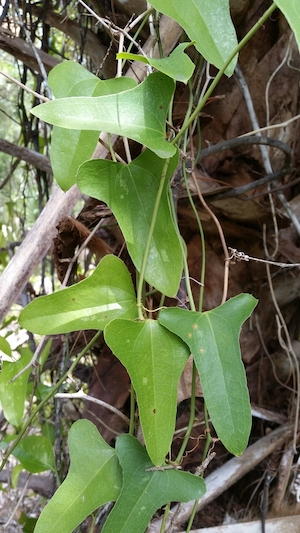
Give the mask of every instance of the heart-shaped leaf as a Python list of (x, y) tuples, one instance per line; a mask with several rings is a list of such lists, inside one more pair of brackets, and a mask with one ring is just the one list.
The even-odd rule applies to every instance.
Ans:
[[(201, 55), (210, 63), (220, 69), (237, 46), (237, 40), (235, 30), (230, 17), (229, 4), (229, 0), (214, 0), (213, 4), (210, 0), (193, 0), (188, 3), (188, 17), (187, 14), (187, 3), (180, 0), (151, 0), (150, 3), (155, 9), (176, 20), (186, 33), (191, 40), (195, 42), (195, 46)], [(237, 61), (233, 60), (226, 70), (228, 76), (232, 75)]]
[(104, 329), (110, 320), (123, 316), (127, 318), (136, 318), (137, 312), (135, 294), (130, 275), (123, 262), (115, 256), (109, 255), (103, 258), (93, 273), (86, 279), (74, 285), (56, 293), (40, 297), (31, 302), (20, 314), (19, 323), (25, 328), (36, 333), (45, 335), (63, 333), (85, 329)]
[[(73, 130), (67, 130), (58, 126), (54, 126), (51, 139), (51, 149), (50, 156), (54, 175), (57, 182), (63, 190), (67, 190), (75, 183), (77, 170), (80, 164), (89, 159), (92, 155), (98, 141), (99, 135), (99, 131)], [(77, 63), (73, 61), (66, 61), (59, 64), (52, 69), (49, 75), (49, 84), (55, 97), (59, 98), (75, 96), (100, 96), (118, 93), (132, 88), (136, 86), (136, 82), (132, 79), (128, 78), (115, 78), (111, 80), (102, 81)]]
[(178, 383), (182, 372), (190, 353), (186, 345), (177, 337), (164, 328), (156, 320), (148, 320), (140, 322), (119, 319), (111, 322), (105, 329), (105, 340), (111, 349), (128, 371), (136, 394), (141, 424), (148, 453), (154, 465), (160, 465), (165, 462), (165, 457), (170, 448), (175, 427)]
[[(78, 186), (84, 193), (103, 201), (110, 207), (116, 218), (125, 238), (129, 253), (136, 268), (140, 271), (146, 247), (149, 230), (153, 215), (155, 202), (159, 187), (164, 165), (164, 161), (147, 149), (136, 159), (128, 165), (124, 165), (104, 160), (94, 160), (84, 163), (80, 168), (78, 174)], [(145, 275), (145, 280), (161, 292), (171, 297), (176, 296), (182, 272), (182, 250), (177, 229), (175, 227), (171, 214), (167, 192), (168, 182), (177, 165), (177, 154), (170, 161), (151, 243)]]
[(134, 61), (136, 60), (150, 65), (154, 68), (165, 74), (174, 80), (182, 82), (186, 84), (191, 77), (195, 68), (194, 64), (188, 56), (184, 52), (185, 49), (193, 43), (181, 43), (175, 48), (167, 58), (148, 58), (142, 55), (135, 54), (124, 52), (117, 54), (117, 59), (125, 59)]
[(204, 396), (211, 419), (218, 435), (227, 449), (235, 455), (241, 455), (247, 445), (251, 426), (251, 411), (244, 367), (241, 358), (240, 349), (238, 340), (242, 324), (250, 315), (257, 303), (256, 299), (248, 294), (240, 294), (215, 309), (202, 313), (187, 311), (179, 308), (165, 309), (160, 312), (159, 322), (164, 326), (181, 337), (191, 350), (200, 378)]
[(44, 436), (31, 435), (23, 438), (15, 448), (12, 453), (21, 463), (25, 469), (32, 473), (38, 473), (49, 470), (55, 471), (55, 465), (53, 449), (50, 440)]
[(137, 440), (130, 435), (123, 434), (117, 439), (116, 450), (123, 472), (123, 485), (119, 497), (104, 526), (102, 533), (144, 533), (149, 522), (155, 511), (167, 503), (173, 501), (185, 502), (201, 498), (205, 493), (206, 488), (203, 479), (186, 472), (182, 472), (175, 469), (167, 469), (163, 471), (149, 471), (153, 466), (145, 450)]
[(28, 379), (30, 373), (30, 369), (27, 370), (18, 377), (15, 381), (11, 382), (12, 378), (15, 376), (28, 364), (32, 357), (31, 351), (23, 349), (21, 358), (17, 362), (4, 361), (0, 375), (0, 401), (6, 420), (11, 424), (15, 426), (19, 425), (23, 417)]
[(35, 533), (70, 533), (90, 514), (96, 509), (108, 501), (114, 501), (118, 497), (122, 483), (122, 475), (118, 460), (115, 452), (103, 439), (94, 425), (87, 420), (79, 420), (71, 427), (68, 438), (70, 458), (70, 468), (66, 478), (44, 509), (36, 525)]
[(61, 127), (70, 129), (103, 131), (128, 137), (146, 146), (156, 153), (160, 158), (168, 158), (173, 156), (177, 150), (166, 139), (165, 124), (167, 112), (175, 89), (174, 81), (160, 72), (156, 72), (148, 76), (143, 83), (134, 88), (120, 93), (97, 97), (78, 97), (62, 98), (44, 103), (34, 108), (31, 112), (42, 120)]

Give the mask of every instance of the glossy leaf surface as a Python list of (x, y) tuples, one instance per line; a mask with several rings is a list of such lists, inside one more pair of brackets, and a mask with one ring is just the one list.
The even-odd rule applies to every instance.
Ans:
[(127, 318), (136, 318), (137, 312), (135, 294), (130, 274), (122, 261), (115, 256), (109, 255), (103, 258), (93, 273), (86, 279), (74, 285), (56, 293), (40, 297), (31, 302), (20, 314), (19, 323), (30, 331), (44, 335), (70, 332), (85, 329), (103, 329), (110, 320), (123, 316)]
[(140, 322), (118, 319), (110, 323), (105, 330), (105, 340), (111, 349), (128, 371), (136, 393), (140, 419), (148, 453), (154, 465), (160, 465), (165, 462), (165, 457), (170, 448), (175, 427), (178, 383), (182, 372), (190, 353), (186, 345), (177, 337), (164, 328), (156, 320), (148, 320)]
[(97, 97), (78, 97), (62, 98), (44, 103), (34, 108), (31, 112), (41, 119), (54, 125), (69, 129), (102, 131), (128, 137), (146, 146), (156, 153), (159, 157), (166, 158), (172, 157), (175, 153), (175, 148), (166, 139), (166, 116), (175, 88), (175, 84), (173, 80), (161, 73), (157, 72), (148, 76), (143, 83), (134, 88), (120, 93)]
[(165, 74), (174, 80), (182, 82), (186, 84), (191, 77), (195, 69), (195, 65), (184, 51), (191, 43), (180, 43), (171, 53), (167, 58), (147, 58), (142, 55), (138, 55), (125, 52), (118, 53), (116, 58), (141, 61), (150, 65), (154, 68)]
[(114, 501), (118, 497), (122, 483), (122, 474), (115, 451), (103, 439), (94, 425), (87, 420), (79, 420), (73, 424), (69, 432), (68, 441), (70, 457), (70, 468), (66, 478), (44, 509), (36, 525), (35, 533), (70, 533), (90, 514), (96, 509), (108, 501)]
[(2, 371), (0, 373), (0, 402), (6, 419), (11, 425), (18, 426), (23, 418), (26, 394), (28, 378), (31, 370), (29, 369), (19, 376), (15, 381), (11, 382), (11, 379), (15, 376), (28, 364), (32, 357), (32, 354), (30, 350), (23, 350), (22, 356), (17, 362), (3, 361)]
[[(186, 33), (191, 40), (195, 42), (195, 46), (200, 54), (210, 63), (220, 69), (237, 46), (237, 40), (234, 26), (230, 18), (229, 5), (229, 0), (201, 0), (191, 0), (188, 4), (180, 0), (151, 0), (150, 3), (155, 9), (176, 20)], [(226, 70), (228, 76), (232, 75), (237, 61), (233, 60)]]
[(230, 452), (236, 455), (241, 455), (247, 445), (251, 426), (251, 413), (249, 397), (244, 367), (241, 358), (239, 343), (239, 335), (243, 322), (249, 317), (257, 302), (251, 295), (242, 294), (229, 300), (222, 305), (210, 311), (202, 313), (188, 311), (177, 308), (162, 309), (159, 316), (159, 322), (184, 340), (191, 350), (200, 378), (204, 396), (211, 419), (219, 438)]
[[(69, 189), (76, 181), (76, 175), (79, 165), (91, 157), (98, 141), (99, 132), (95, 131), (79, 130), (67, 130), (58, 126), (54, 126), (51, 139), (51, 148), (50, 157), (55, 178), (57, 182), (63, 190)], [(136, 82), (129, 78), (116, 78), (111, 80), (103, 81), (98, 78), (74, 61), (66, 61), (59, 64), (50, 71), (49, 78), (49, 84), (54, 94), (55, 98), (59, 98), (75, 96), (100, 96), (117, 93), (132, 88), (136, 86)]]
[[(144, 255), (155, 203), (165, 162), (147, 149), (136, 159), (128, 165), (124, 165), (105, 160), (94, 160), (84, 163), (81, 167), (78, 174), (78, 186), (84, 193), (103, 201), (110, 207), (116, 218), (126, 241), (129, 253), (136, 268), (140, 271)], [(169, 163), (165, 184), (158, 212), (146, 268), (145, 280), (167, 296), (174, 297), (177, 292), (182, 272), (182, 250), (177, 231), (173, 222), (169, 205), (167, 188), (169, 179), (177, 167), (177, 154)]]
[(103, 533), (144, 533), (148, 523), (155, 511), (170, 501), (176, 501), (185, 502), (202, 497), (206, 492), (204, 480), (189, 473), (173, 469), (169, 469), (162, 471), (146, 471), (153, 466), (143, 446), (132, 435), (124, 434), (117, 438), (116, 450), (123, 472), (123, 484), (120, 495), (103, 528)]

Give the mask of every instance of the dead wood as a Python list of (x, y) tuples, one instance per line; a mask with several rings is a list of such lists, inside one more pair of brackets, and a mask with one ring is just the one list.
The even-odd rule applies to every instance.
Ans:
[(50, 175), (52, 175), (52, 169), (49, 158), (35, 151), (22, 146), (19, 146), (13, 143), (7, 141), (3, 139), (0, 139), (0, 151), (26, 162), (36, 168), (37, 168)]
[[(101, 65), (101, 74), (106, 78), (111, 78), (115, 76), (116, 72), (116, 64), (114, 54), (109, 54), (107, 58), (107, 47), (101, 43), (96, 33), (89, 29), (85, 29), (85, 34), (83, 52), (91, 58), (94, 69), (99, 70)], [(60, 15), (49, 9), (44, 10), (42, 7), (32, 4), (31, 9), (33, 14), (40, 18), (44, 15), (46, 23), (72, 38), (76, 44), (80, 46), (82, 45), (82, 30), (76, 21), (64, 16)]]
[(28, 43), (19, 37), (13, 34), (11, 31), (4, 28), (0, 28), (0, 48), (22, 62), (34, 71), (41, 74), (40, 67), (37, 61), (33, 48), (34, 47), (42, 62), (47, 73), (55, 66), (61, 62), (54, 57)]
[[(291, 433), (292, 429), (289, 424), (285, 424), (267, 435), (254, 444), (248, 447), (241, 457), (236, 457), (230, 460), (211, 474), (205, 478), (206, 486), (206, 492), (199, 502), (197, 507), (197, 511), (202, 509), (235, 483), (238, 480), (251, 470), (266, 457), (272, 453), (277, 448), (281, 447)], [(194, 502), (189, 502), (185, 504), (176, 505), (170, 510), (175, 519), (176, 527), (187, 521), (193, 510)], [(160, 533), (161, 520), (154, 520), (148, 528), (147, 533)], [(169, 517), (167, 527), (172, 522)]]
[[(46, 254), (51, 246), (52, 240), (56, 234), (56, 227), (61, 219), (70, 214), (81, 196), (81, 193), (75, 184), (70, 190), (65, 193), (58, 187), (55, 187), (53, 194), (35, 223), (33, 227), (28, 233), (18, 251), (8, 265), (1, 276), (0, 281), (0, 292), (1, 296), (0, 307), (0, 322), (2, 322), (13, 304), (17, 299), (35, 268)], [(161, 37), (163, 46), (167, 53), (173, 49), (181, 34), (181, 29), (178, 24), (167, 17), (162, 17), (161, 22)], [(139, 63), (131, 66), (127, 74), (130, 77), (136, 78), (140, 81), (145, 76), (146, 70), (146, 65)], [(103, 145), (99, 143), (93, 155), (94, 158), (106, 158), (108, 153), (107, 149)], [(145, 53), (154, 47), (153, 54), (159, 54), (157, 46), (154, 46), (155, 38), (150, 37), (145, 46)], [(112, 143), (115, 143), (117, 136), (112, 136)]]

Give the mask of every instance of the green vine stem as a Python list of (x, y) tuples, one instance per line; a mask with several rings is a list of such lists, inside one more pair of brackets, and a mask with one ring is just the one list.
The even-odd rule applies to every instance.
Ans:
[(150, 249), (151, 242), (156, 222), (160, 203), (163, 192), (170, 160), (168, 158), (165, 162), (162, 172), (159, 187), (156, 198), (153, 213), (144, 254), (141, 269), (139, 274), (139, 278), (137, 290), (137, 302), (139, 318), (140, 320), (144, 320), (143, 311), (143, 288), (144, 280)]
[(195, 417), (196, 401), (195, 403), (196, 395), (195, 391), (196, 387), (196, 378), (197, 372), (195, 364), (193, 363), (192, 377), (191, 392), (190, 417), (186, 433), (180, 449), (176, 458), (175, 464), (180, 464), (184, 453), (194, 425)]
[(186, 121), (178, 133), (171, 142), (171, 144), (176, 145), (182, 136), (185, 131), (193, 122), (198, 116), (200, 112), (203, 108), (207, 101), (220, 81), (226, 69), (230, 63), (234, 58), (253, 36), (257, 31), (266, 21), (273, 12), (277, 7), (277, 4), (271, 3), (273, 4), (269, 7), (258, 21), (240, 42), (228, 58), (214, 79), (203, 98), (199, 103), (194, 111), (190, 116), (189, 120)]
[(102, 331), (98, 331), (92, 339), (80, 353), (76, 358), (68, 370), (61, 378), (51, 389), (51, 390), (43, 399), (37, 406), (33, 411), (22, 428), (20, 432), (12, 444), (8, 449), (3, 456), (3, 459), (0, 465), (0, 471), (3, 469), (10, 455), (16, 447), (28, 429), (33, 420), (38, 413), (45, 404), (53, 397), (56, 392), (64, 382), (69, 374), (71, 374), (79, 362), (82, 357), (86, 354), (96, 341), (102, 333)]

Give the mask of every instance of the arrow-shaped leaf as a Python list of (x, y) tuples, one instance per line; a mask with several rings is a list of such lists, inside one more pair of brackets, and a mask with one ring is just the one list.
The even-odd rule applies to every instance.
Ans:
[(114, 353), (126, 368), (129, 374), (136, 393), (141, 424), (148, 453), (155, 465), (160, 465), (165, 461), (165, 457), (170, 448), (175, 427), (178, 383), (182, 372), (190, 353), (186, 345), (177, 337), (164, 328), (156, 320), (148, 320), (140, 322), (118, 319), (110, 323), (105, 329), (105, 340)]
[[(99, 135), (99, 131), (87, 131), (69, 130), (54, 125), (51, 138), (51, 149), (50, 156), (54, 175), (57, 182), (63, 190), (69, 189), (76, 181), (76, 175), (79, 165), (90, 158), (98, 141)], [(101, 96), (109, 94), (113, 94), (136, 87), (136, 82), (129, 78), (116, 78), (109, 80), (101, 80), (74, 61), (66, 61), (55, 66), (51, 71), (49, 75), (49, 84), (56, 98), (80, 96)]]
[(180, 43), (171, 53), (168, 58), (148, 58), (142, 55), (135, 54), (124, 52), (117, 54), (117, 59), (126, 59), (134, 61), (137, 60), (149, 64), (154, 68), (167, 75), (175, 80), (180, 81), (186, 84), (191, 77), (193, 73), (195, 66), (191, 60), (184, 52), (185, 49), (193, 43)]
[(68, 438), (70, 458), (70, 468), (67, 477), (44, 509), (36, 525), (35, 533), (70, 533), (90, 514), (96, 509), (108, 501), (114, 501), (118, 497), (122, 483), (122, 475), (118, 460), (115, 452), (103, 439), (94, 425), (87, 420), (79, 420), (72, 425)]
[[(195, 42), (195, 46), (201, 55), (210, 63), (220, 69), (237, 46), (237, 40), (234, 26), (230, 17), (229, 4), (229, 0), (214, 0), (213, 3), (209, 0), (192, 0), (187, 3), (180, 0), (151, 0), (150, 3), (155, 9), (176, 20), (186, 33), (191, 40)], [(232, 75), (237, 61), (234, 59), (226, 70), (228, 76)]]
[(123, 485), (118, 499), (103, 528), (103, 533), (144, 533), (148, 523), (156, 510), (171, 501), (185, 502), (201, 498), (206, 492), (204, 480), (187, 472), (183, 472), (173, 469), (169, 469), (162, 471), (149, 471), (153, 466), (146, 451), (136, 439), (130, 435), (123, 434), (117, 439), (116, 450), (123, 472)]
[[(104, 160), (92, 160), (85, 163), (80, 167), (78, 174), (78, 186), (84, 193), (103, 201), (110, 207), (116, 218), (125, 238), (130, 255), (136, 268), (140, 271), (145, 251), (150, 226), (153, 215), (155, 202), (164, 165), (164, 161), (147, 149), (136, 159), (128, 165), (124, 165)], [(168, 182), (177, 165), (177, 155), (171, 159), (168, 167), (165, 185), (158, 211), (149, 253), (145, 276), (146, 281), (167, 296), (174, 297), (177, 292), (182, 272), (182, 251), (177, 230), (174, 225), (170, 210), (167, 193)]]
[(177, 150), (166, 139), (165, 124), (167, 112), (175, 89), (174, 81), (160, 72), (156, 72), (148, 76), (144, 82), (134, 88), (120, 93), (97, 97), (79, 97), (61, 98), (47, 102), (36, 107), (31, 111), (34, 115), (47, 122), (65, 128), (71, 129), (104, 131), (128, 137), (140, 143), (145, 145), (162, 158), (168, 158), (173, 156)]
[(127, 318), (135, 318), (137, 314), (136, 302), (134, 290), (129, 272), (122, 261), (114, 256), (109, 255), (103, 258), (93, 273), (86, 279), (74, 285), (56, 293), (40, 297), (31, 302), (20, 314), (19, 323), (25, 328), (36, 333), (45, 335), (63, 333), (85, 329), (104, 329), (110, 320), (123, 316)]
[(247, 444), (251, 427), (251, 411), (244, 367), (242, 363), (238, 339), (243, 322), (249, 317), (257, 302), (251, 295), (241, 294), (212, 310), (204, 313), (192, 312), (177, 308), (161, 310), (158, 321), (167, 328), (181, 337), (189, 347), (193, 355), (196, 366), (199, 373), (204, 396), (211, 419), (218, 435), (227, 449), (235, 455), (240, 455), (244, 450)]

